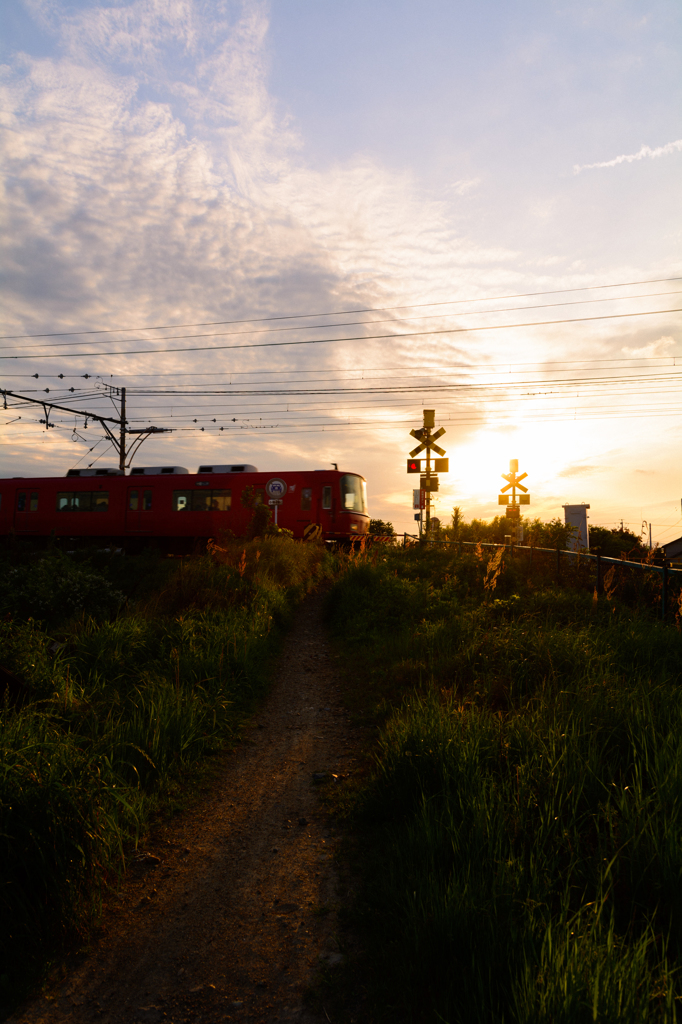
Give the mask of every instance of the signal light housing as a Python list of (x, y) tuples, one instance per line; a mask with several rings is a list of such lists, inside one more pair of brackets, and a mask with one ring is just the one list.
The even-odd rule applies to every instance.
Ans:
[(422, 473), (422, 459), (407, 459), (407, 473)]
[(434, 470), (436, 473), (445, 472), (445, 473), (449, 472), (449, 458), (439, 458), (434, 460)]

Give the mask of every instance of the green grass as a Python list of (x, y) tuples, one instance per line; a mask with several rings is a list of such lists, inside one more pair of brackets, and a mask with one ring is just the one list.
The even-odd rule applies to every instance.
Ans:
[(347, 659), (355, 665), (355, 712), (380, 726), (374, 771), (355, 801), (354, 815), (360, 834), (362, 892), (354, 915), (369, 956), (366, 978), (374, 1020), (568, 1024), (676, 1020), (682, 956), (682, 638), (678, 629), (658, 623), (654, 613), (594, 601), (588, 593), (539, 586), (516, 566), (502, 573), (494, 590), (483, 589), (485, 563), (444, 551), (386, 553), (356, 565), (336, 585), (329, 600), (332, 624)]
[[(72, 561), (58, 553), (42, 554), (11, 564), (17, 591), (2, 598), (16, 608), (0, 622), (0, 663), (28, 686), (23, 704), (6, 700), (0, 716), (0, 1001), (7, 1009), (38, 976), (46, 957), (60, 939), (87, 931), (107, 885), (115, 883), (135, 847), (155, 816), (173, 809), (203, 759), (238, 739), (241, 724), (268, 687), (269, 660), (279, 643), (297, 599), (336, 569), (334, 561), (323, 549), (280, 538), (247, 544), (226, 544), (214, 559), (205, 557), (179, 563), (156, 558)], [(65, 602), (61, 611), (50, 595), (54, 579), (88, 580), (81, 594), (116, 595), (111, 602)], [(46, 618), (41, 622), (24, 617), (31, 594)]]

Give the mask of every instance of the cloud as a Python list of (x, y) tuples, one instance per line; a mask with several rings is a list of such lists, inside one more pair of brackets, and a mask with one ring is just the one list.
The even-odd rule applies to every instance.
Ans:
[(624, 347), (620, 350), (626, 355), (633, 358), (663, 357), (662, 356), (670, 355), (670, 348), (675, 345), (675, 339), (669, 336), (664, 336), (658, 339), (638, 348)]
[(567, 478), (586, 475), (599, 471), (602, 467), (597, 465), (593, 465), (582, 463), (576, 463), (571, 465), (570, 465), (557, 474), (558, 477)]
[(592, 169), (607, 168), (617, 166), (623, 163), (632, 163), (647, 158), (656, 158), (674, 153), (682, 150), (682, 138), (654, 149), (644, 144), (637, 153), (620, 155), (612, 160), (582, 165), (574, 165), (573, 171), (575, 175), (580, 174), (583, 170)]
[(459, 180), (452, 183), (447, 187), (447, 190), (459, 196), (463, 196), (475, 189), (480, 183), (482, 179), (478, 178), (465, 179)]

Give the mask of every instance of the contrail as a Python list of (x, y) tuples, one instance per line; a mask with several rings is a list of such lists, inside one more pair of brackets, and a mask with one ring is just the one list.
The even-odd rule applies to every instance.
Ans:
[(644, 144), (637, 153), (620, 155), (612, 160), (608, 161), (584, 165), (574, 165), (574, 174), (578, 174), (585, 169), (606, 168), (613, 167), (623, 163), (629, 163), (641, 160), (647, 158), (655, 158), (682, 150), (682, 138), (654, 149)]

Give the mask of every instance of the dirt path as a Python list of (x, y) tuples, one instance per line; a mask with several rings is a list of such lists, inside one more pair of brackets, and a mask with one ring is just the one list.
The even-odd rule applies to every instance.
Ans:
[(339, 684), (322, 621), (322, 596), (314, 595), (305, 601), (279, 658), (276, 683), (240, 747), (226, 758), (210, 795), (200, 805), (154, 832), (142, 857), (130, 871), (117, 905), (106, 910), (101, 936), (86, 954), (78, 955), (64, 982), (16, 1014), (11, 1021), (120, 1024), (242, 1021), (249, 1022), (300, 1021), (315, 1024), (329, 1020), (305, 1008), (301, 997), (322, 964), (332, 969), (342, 961), (335, 937), (338, 882), (333, 856), (337, 837), (319, 802), (319, 786), (335, 785), (334, 777), (353, 772), (358, 738), (341, 704)]

